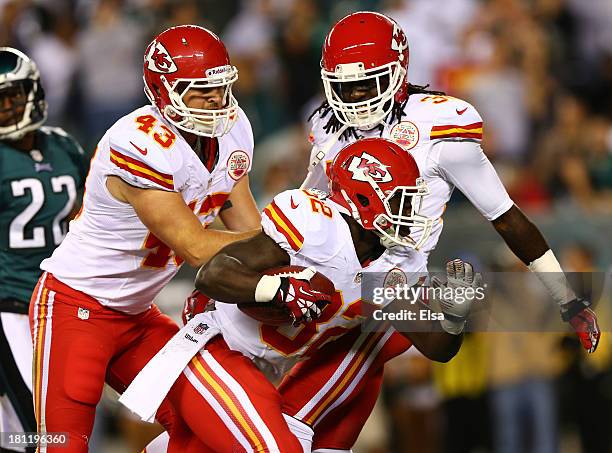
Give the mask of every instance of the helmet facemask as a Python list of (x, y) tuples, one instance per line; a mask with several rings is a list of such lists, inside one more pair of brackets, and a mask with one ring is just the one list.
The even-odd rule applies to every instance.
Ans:
[(429, 190), (423, 178), (417, 178), (415, 186), (398, 186), (385, 197), (383, 201), (386, 212), (376, 217), (374, 221), (374, 228), (381, 239), (381, 243), (388, 248), (398, 245), (419, 250), (429, 238), (433, 225), (433, 220), (420, 214), (424, 196), (428, 194)]
[[(47, 107), (37, 68), (29, 58), (14, 49), (5, 48), (0, 50), (0, 55), (2, 59), (3, 71), (5, 66), (11, 68), (6, 72), (0, 71), (0, 122), (0, 140), (20, 140), (26, 133), (38, 129), (47, 119)], [(7, 96), (11, 100), (5, 108)], [(7, 119), (2, 118), (7, 115)]]
[[(217, 67), (207, 71), (208, 77), (196, 79), (177, 78), (169, 82), (165, 76), (160, 77), (162, 83), (167, 91), (171, 104), (166, 105), (163, 112), (165, 117), (175, 126), (184, 131), (198, 135), (210, 137), (218, 137), (228, 133), (236, 121), (238, 113), (238, 103), (232, 92), (232, 85), (238, 78), (238, 70), (232, 66)], [(199, 89), (206, 90), (220, 87), (223, 88), (222, 108), (216, 109), (204, 109), (188, 107), (183, 100), (189, 89)]]
[[(395, 96), (404, 82), (406, 71), (397, 60), (384, 65), (369, 69), (365, 69), (364, 64), (360, 63), (338, 64), (334, 72), (322, 69), (321, 74), (327, 100), (337, 118), (342, 124), (364, 130), (371, 129), (379, 124), (392, 110)], [(342, 84), (359, 82), (366, 82), (373, 81), (376, 87), (376, 95), (366, 100), (354, 102), (346, 102), (342, 95)]]

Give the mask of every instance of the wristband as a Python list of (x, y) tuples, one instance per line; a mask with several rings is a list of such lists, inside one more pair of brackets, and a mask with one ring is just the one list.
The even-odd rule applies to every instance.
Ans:
[(272, 301), (275, 297), (277, 292), (280, 287), (282, 282), (281, 277), (277, 276), (263, 275), (259, 281), (256, 287), (255, 292), (255, 302), (268, 302)]
[(576, 299), (576, 295), (571, 288), (564, 274), (562, 269), (553, 252), (549, 249), (544, 255), (530, 263), (528, 267), (530, 271), (534, 272), (549, 292), (555, 301), (560, 305)]

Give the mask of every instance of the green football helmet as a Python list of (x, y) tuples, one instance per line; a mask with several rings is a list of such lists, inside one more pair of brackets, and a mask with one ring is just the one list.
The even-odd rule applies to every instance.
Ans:
[(40, 74), (35, 64), (29, 57), (19, 50), (8, 47), (0, 47), (0, 140), (19, 140), (27, 133), (40, 127), (45, 121), (47, 117), (47, 106), (43, 89), (40, 82)]

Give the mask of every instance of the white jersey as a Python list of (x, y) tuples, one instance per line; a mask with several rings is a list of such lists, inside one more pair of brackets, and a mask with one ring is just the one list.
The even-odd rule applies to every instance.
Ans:
[(183, 262), (172, 250), (153, 235), (141, 221), (131, 205), (117, 200), (109, 192), (106, 186), (107, 176), (114, 175), (135, 187), (178, 192), (204, 225), (212, 223), (237, 181), (251, 169), (253, 138), (250, 124), (243, 111), (239, 110), (238, 119), (229, 133), (218, 138), (218, 158), (210, 172), (176, 128), (164, 120), (154, 106), (145, 106), (123, 117), (112, 126), (102, 138), (92, 159), (86, 183), (82, 211), (71, 223), (67, 236), (51, 257), (41, 262), (41, 268), (51, 273), (62, 282), (97, 299), (103, 305), (130, 314), (137, 314), (147, 309), (159, 292), (177, 272)]
[[(436, 247), (443, 226), (442, 215), (453, 190), (456, 186), (489, 221), (495, 219), (512, 207), (513, 203), (480, 145), (482, 138), (483, 124), (482, 119), (474, 107), (465, 101), (453, 97), (422, 94), (414, 94), (408, 98), (400, 123), (385, 124), (382, 133), (378, 127), (368, 131), (355, 130), (359, 138), (382, 137), (396, 142), (413, 156), (430, 190), (430, 194), (424, 197), (421, 214), (436, 220), (429, 239), (421, 248), (421, 252), (428, 253)], [(323, 118), (319, 113), (313, 118), (310, 139), (314, 146), (311, 161), (319, 150), (327, 150), (325, 160), (315, 168), (309, 186), (327, 191), (328, 180), (325, 172), (333, 159), (349, 142), (336, 139), (333, 133), (325, 132), (324, 127), (333, 114), (330, 110)], [(350, 143), (356, 139), (351, 136)]]
[(388, 251), (364, 268), (358, 260), (347, 222), (343, 218), (339, 211), (340, 207), (331, 200), (322, 199), (315, 191), (291, 190), (278, 194), (264, 210), (262, 217), (262, 230), (290, 255), (290, 265), (313, 266), (334, 283), (336, 290), (332, 303), (324, 309), (321, 319), (295, 327), (289, 325), (278, 327), (264, 325), (240, 311), (237, 305), (217, 302), (216, 310), (205, 313), (208, 322), (220, 328), (224, 338), (230, 348), (241, 352), (255, 362), (259, 368), (272, 378), (279, 378), (299, 360), (308, 356), (311, 352), (363, 322), (362, 289), (361, 283), (364, 272), (382, 281), (372, 280), (372, 284), (395, 284), (400, 283), (415, 284), (426, 268), (426, 257), (422, 253), (411, 250), (398, 253)]

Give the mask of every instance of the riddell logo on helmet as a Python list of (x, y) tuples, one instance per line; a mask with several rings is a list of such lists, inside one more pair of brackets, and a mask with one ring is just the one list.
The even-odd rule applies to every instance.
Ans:
[(148, 69), (154, 72), (163, 73), (171, 73), (177, 71), (178, 69), (175, 63), (166, 48), (160, 42), (155, 42), (150, 48), (146, 57)]
[(376, 158), (364, 152), (360, 157), (353, 157), (348, 169), (353, 174), (352, 179), (367, 182), (369, 177), (378, 183), (383, 183), (392, 181), (392, 177), (389, 171), (387, 170), (388, 166), (384, 165)]
[(208, 69), (205, 74), (207, 78), (213, 77), (224, 74), (229, 73), (231, 70), (231, 66), (227, 65), (223, 66), (221, 66)]

